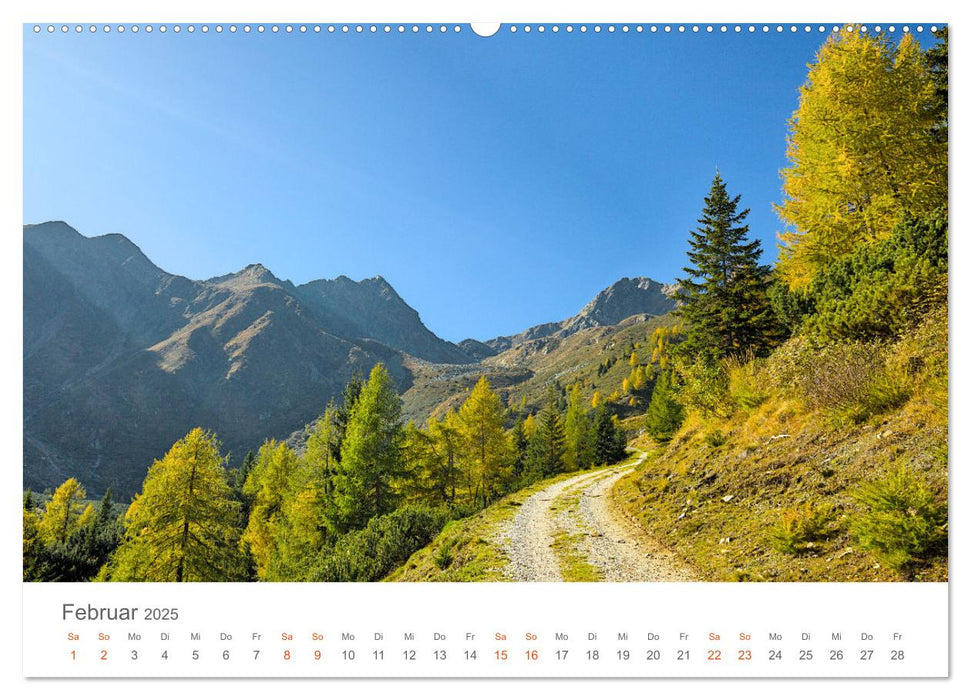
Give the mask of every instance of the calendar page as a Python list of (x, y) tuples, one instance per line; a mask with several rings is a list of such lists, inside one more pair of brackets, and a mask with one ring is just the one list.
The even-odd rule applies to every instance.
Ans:
[(724, 8), (705, 21), (647, 21), (642, 11), (608, 21), (438, 21), (400, 9), (379, 19), (234, 13), (153, 20), (40, 13), (20, 24), (23, 70), (22, 335), (23, 669), (27, 679), (202, 678), (429, 679), (945, 678), (949, 677), (949, 19), (916, 5), (893, 21), (757, 21)]

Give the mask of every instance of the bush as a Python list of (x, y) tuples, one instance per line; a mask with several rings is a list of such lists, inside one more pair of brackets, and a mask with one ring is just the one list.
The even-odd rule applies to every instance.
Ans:
[(704, 438), (705, 441), (710, 447), (715, 448), (722, 446), (727, 442), (727, 437), (721, 431), (716, 429), (706, 434)]
[(906, 569), (917, 559), (946, 544), (948, 522), (946, 496), (938, 497), (930, 486), (918, 475), (905, 467), (898, 467), (889, 472), (886, 476), (862, 485), (853, 496), (862, 509), (850, 522), (850, 532), (861, 548), (872, 553), (879, 563), (894, 569)]
[(844, 341), (813, 349), (811, 345), (790, 341), (779, 358), (774, 358), (767, 373), (771, 381), (778, 381), (780, 377), (786, 377), (804, 398), (809, 408), (824, 411), (835, 424), (858, 423), (902, 406), (910, 397), (913, 389), (913, 373), (905, 366), (900, 365), (882, 344), (857, 341)]
[(447, 570), (454, 560), (454, 556), (450, 550), (455, 541), (451, 540), (450, 541), (442, 543), (435, 553), (434, 558), (434, 562), (440, 570)]
[(795, 306), (801, 311), (813, 308), (801, 321), (804, 331), (821, 340), (889, 338), (899, 335), (927, 311), (940, 303), (942, 291), (946, 300), (946, 282), (948, 271), (948, 225), (946, 212), (939, 210), (924, 219), (907, 218), (898, 223), (886, 240), (860, 246), (850, 255), (827, 266), (812, 282), (808, 291), (809, 300), (801, 300)]
[(428, 544), (438, 533), (450, 518), (450, 510), (443, 508), (432, 508), (416, 506), (408, 506), (384, 515), (372, 518), (365, 528), (347, 534), (338, 539), (333, 546), (322, 553), (310, 576), (310, 580), (321, 581), (378, 581), (407, 560), (414, 552)]
[(778, 551), (788, 554), (799, 554), (812, 549), (814, 542), (828, 538), (832, 533), (831, 525), (834, 518), (832, 508), (826, 505), (818, 506), (811, 503), (807, 503), (801, 506), (787, 509), (782, 512), (778, 524), (769, 531), (769, 541), (771, 546)]
[(750, 357), (746, 359), (731, 357), (722, 361), (728, 380), (728, 391), (732, 401), (739, 407), (748, 410), (756, 408), (770, 396), (765, 389), (765, 382), (761, 377), (759, 371), (763, 361)]
[(729, 378), (722, 363), (705, 357), (700, 357), (689, 363), (682, 359), (678, 361), (677, 371), (681, 378), (681, 385), (675, 393), (676, 400), (686, 408), (693, 410), (705, 417), (714, 416), (721, 418), (728, 418), (735, 412), (735, 405), (729, 390)]

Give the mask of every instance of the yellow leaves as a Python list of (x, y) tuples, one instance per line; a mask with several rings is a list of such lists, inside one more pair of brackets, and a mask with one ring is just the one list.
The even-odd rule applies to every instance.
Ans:
[(196, 427), (181, 440), (175, 443), (166, 455), (152, 465), (144, 482), (142, 493), (137, 495), (126, 514), (126, 538), (115, 554), (104, 576), (112, 580), (133, 581), (208, 581), (233, 580), (238, 576), (237, 546), (238, 532), (236, 524), (238, 505), (231, 497), (216, 436)]
[(788, 228), (779, 234), (781, 251), (778, 270), (793, 289), (806, 286), (822, 266), (853, 251), (859, 245), (886, 237), (903, 212), (927, 211), (947, 202), (947, 151), (931, 134), (936, 118), (930, 107), (934, 98), (934, 86), (919, 46), (907, 35), (896, 46), (882, 36), (845, 31), (829, 39), (819, 51), (800, 93), (799, 108), (790, 121), (787, 154), (791, 165), (782, 171), (784, 202), (775, 209)]
[(491, 389), (488, 379), (483, 374), (458, 413), (458, 424), (460, 433), (465, 443), (464, 450), (460, 451), (462, 468), (467, 480), (476, 496), (482, 498), (491, 497), (511, 474), (513, 452), (509, 437), (503, 428), (504, 410), (501, 400)]
[(603, 402), (603, 397), (600, 391), (596, 390), (593, 395), (591, 401), (592, 408), (596, 408), (600, 406)]
[(37, 532), (40, 541), (47, 546), (64, 541), (72, 534), (90, 522), (94, 515), (93, 507), (89, 504), (85, 507), (83, 501), (86, 497), (86, 492), (79, 482), (72, 477), (59, 486), (45, 506), (45, 510), (38, 523)]

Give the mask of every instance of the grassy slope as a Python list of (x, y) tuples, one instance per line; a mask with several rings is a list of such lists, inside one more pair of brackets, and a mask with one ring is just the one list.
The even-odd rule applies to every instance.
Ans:
[[(946, 373), (942, 382), (918, 381), (910, 399), (902, 406), (861, 423), (835, 429), (826, 413), (809, 411), (788, 392), (779, 392), (751, 411), (740, 411), (727, 420), (689, 420), (669, 445), (655, 448), (643, 467), (619, 482), (613, 496), (657, 540), (677, 551), (708, 580), (812, 580), (850, 581), (947, 580), (947, 559), (945, 551), (928, 557), (908, 574), (883, 568), (850, 538), (845, 525), (858, 507), (851, 494), (859, 484), (883, 475), (891, 464), (906, 464), (934, 485), (940, 497), (947, 499), (947, 434)], [(778, 524), (783, 510), (809, 502), (834, 507), (836, 515), (830, 536), (813, 543), (805, 552), (795, 555), (782, 553), (771, 547), (769, 533)], [(947, 323), (939, 319), (922, 328), (899, 352), (919, 356), (927, 364), (946, 368)]]

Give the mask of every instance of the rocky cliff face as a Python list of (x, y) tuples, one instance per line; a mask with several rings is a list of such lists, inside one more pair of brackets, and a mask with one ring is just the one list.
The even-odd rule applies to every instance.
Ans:
[(318, 416), (355, 373), (367, 374), (376, 362), (385, 362), (403, 393), (413, 384), (414, 357), (432, 380), (443, 373), (480, 371), (470, 363), (494, 354), (539, 340), (555, 342), (588, 328), (613, 325), (633, 316), (654, 317), (675, 308), (666, 287), (646, 278), (623, 279), (600, 293), (574, 317), (482, 343), (471, 339), (458, 345), (440, 339), (424, 326), (419, 316), (383, 278), (318, 280), (296, 286), (256, 263), (236, 272), (199, 282), (158, 269), (132, 242), (118, 233), (87, 239), (62, 221), (24, 227), (24, 485), (43, 490), (75, 475), (95, 496), (110, 486), (120, 496), (130, 496), (139, 488), (149, 465), (196, 425), (215, 431), (234, 461), (269, 437), (285, 438)]

